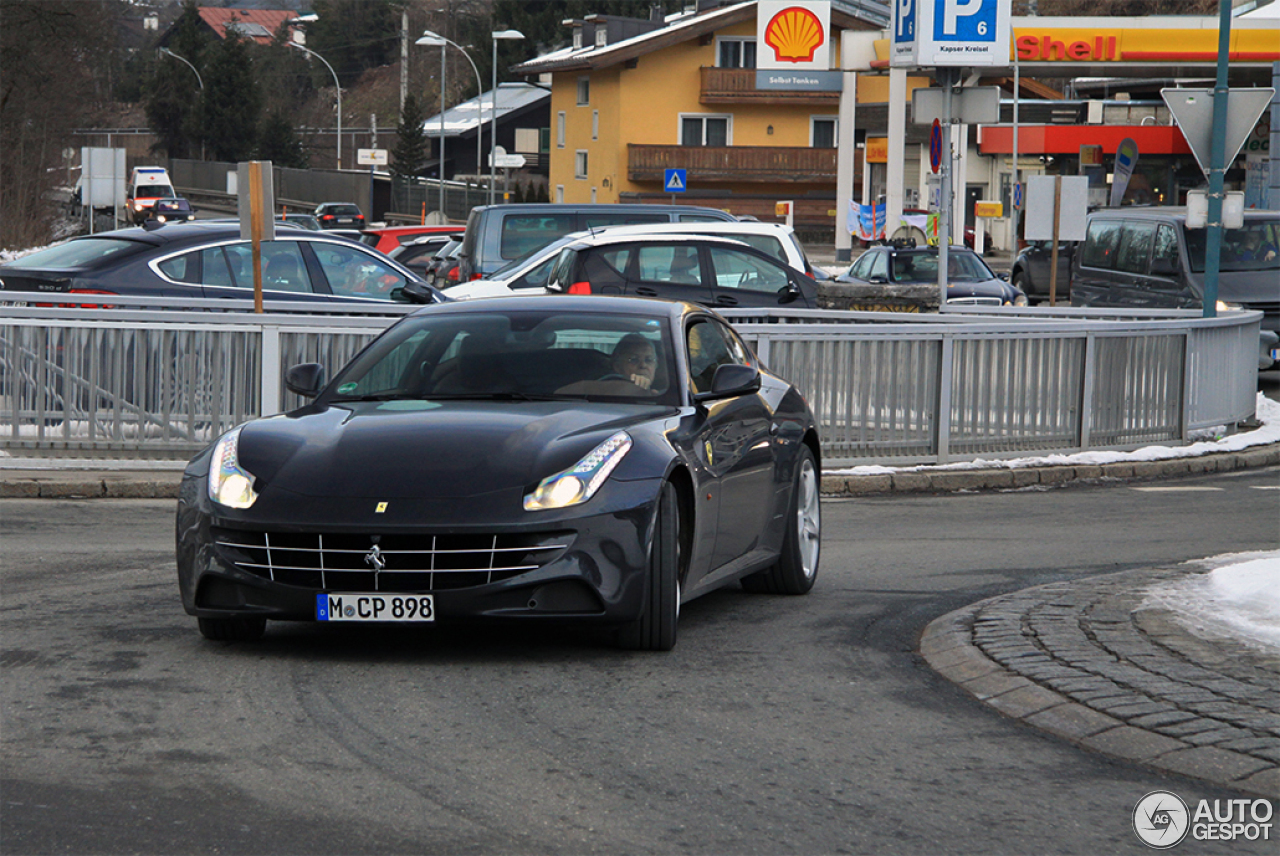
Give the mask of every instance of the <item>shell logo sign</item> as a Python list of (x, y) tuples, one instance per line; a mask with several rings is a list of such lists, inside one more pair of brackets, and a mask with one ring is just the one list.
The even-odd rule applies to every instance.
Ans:
[(790, 6), (774, 15), (765, 27), (764, 43), (774, 50), (774, 57), (778, 62), (813, 63), (815, 51), (826, 42), (826, 29), (815, 13), (809, 9), (797, 6)]

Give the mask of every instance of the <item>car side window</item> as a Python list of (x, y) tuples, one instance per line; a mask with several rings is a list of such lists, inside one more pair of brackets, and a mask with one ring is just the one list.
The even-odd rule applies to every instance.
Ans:
[(1106, 269), (1114, 268), (1115, 257), (1123, 226), (1117, 221), (1095, 220), (1089, 223), (1080, 262), (1082, 266)]
[(1116, 253), (1115, 269), (1122, 272), (1147, 275), (1151, 250), (1154, 240), (1156, 223), (1131, 223), (1124, 226)]
[(868, 254), (872, 256), (870, 266), (868, 269), (866, 278), (868, 281), (878, 279), (883, 282), (887, 282), (889, 275), (889, 253), (879, 252)]
[(176, 282), (199, 284), (199, 250), (171, 258), (159, 263), (158, 267), (163, 275)]
[(1170, 225), (1162, 224), (1157, 229), (1154, 249), (1152, 255), (1152, 275), (1165, 276), (1175, 275), (1179, 267), (1179, 258), (1176, 232)]
[[(250, 273), (246, 270), (238, 277), (233, 273), (227, 255), (222, 247), (213, 247), (200, 251), (202, 272), (201, 277), (204, 284), (217, 286), (232, 287), (243, 286), (252, 287), (252, 278)], [(237, 254), (236, 261), (241, 260)]]
[(312, 291), (311, 282), (298, 243), (291, 241), (263, 242), (261, 246), (262, 264), (262, 288), (268, 290), (307, 293)]
[(638, 277), (641, 281), (696, 285), (702, 283), (697, 246), (682, 245), (645, 244), (636, 248)]
[(710, 254), (714, 271), (715, 281), (717, 287), (775, 294), (790, 283), (785, 269), (766, 260), (732, 248), (713, 247)]
[(749, 364), (750, 360), (741, 342), (719, 323), (708, 319), (695, 322), (686, 331), (687, 354), (691, 384), (695, 393), (711, 391), (715, 371), (721, 364)]
[(859, 279), (866, 279), (873, 259), (871, 254), (865, 253), (857, 259), (850, 269), (850, 275)]
[(340, 296), (370, 298), (389, 300), (393, 298), (393, 292), (404, 287), (406, 283), (405, 279), (398, 271), (371, 255), (359, 249), (353, 244), (350, 248), (331, 244), (313, 243), (312, 248), (333, 293)]

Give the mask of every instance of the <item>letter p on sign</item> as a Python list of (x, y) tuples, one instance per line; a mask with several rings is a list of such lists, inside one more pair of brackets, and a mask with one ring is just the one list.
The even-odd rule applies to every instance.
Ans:
[(980, 11), (984, 0), (964, 0), (964, 2), (956, 2), (956, 0), (944, 0), (944, 19), (943, 34), (948, 35), (956, 35), (958, 28), (958, 19), (962, 17), (969, 17), (975, 15)]

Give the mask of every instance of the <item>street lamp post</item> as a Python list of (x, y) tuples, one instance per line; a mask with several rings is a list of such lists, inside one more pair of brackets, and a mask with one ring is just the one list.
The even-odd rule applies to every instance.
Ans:
[[(173, 52), (169, 48), (161, 47), (157, 49), (159, 53), (170, 57), (180, 61), (189, 67), (197, 77), (198, 85), (203, 97), (204, 84), (201, 75), (193, 64), (189, 61)], [(201, 144), (201, 161), (205, 160), (205, 144), (202, 133)]]
[(522, 40), (526, 37), (520, 32), (513, 29), (491, 32), (492, 42), (492, 80), (493, 84), (491, 92), (490, 161), (489, 204), (493, 206), (495, 199), (496, 140), (497, 132), (497, 109), (496, 105), (498, 89), (497, 74), (497, 44), (499, 40)]
[(296, 42), (290, 41), (289, 46), (299, 49), (320, 60), (330, 72), (334, 79), (337, 102), (337, 169), (342, 169), (342, 146), (341, 113), (341, 91), (339, 79), (331, 65), (321, 56), (312, 50)]
[(443, 215), (444, 207), (443, 183), (444, 179), (444, 116), (445, 112), (444, 83), (445, 65), (444, 48), (450, 45), (458, 49), (468, 61), (472, 68), (477, 80), (477, 113), (476, 168), (477, 180), (482, 173), (481, 156), (482, 81), (475, 63), (464, 48), (451, 40), (430, 30), (426, 30), (421, 38), (416, 41), (416, 46), (441, 46), (441, 95), (440, 120), (441, 124), (440, 139), (440, 209)]

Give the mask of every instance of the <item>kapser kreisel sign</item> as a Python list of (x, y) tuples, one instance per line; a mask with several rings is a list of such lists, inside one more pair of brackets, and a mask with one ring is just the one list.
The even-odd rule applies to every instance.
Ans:
[(891, 25), (890, 65), (902, 67), (983, 66), (1003, 66), (1009, 63), (1011, 26), (1011, 0), (892, 0), (893, 18)]
[(757, 60), (756, 89), (803, 91), (839, 91), (841, 87), (841, 73), (831, 69), (830, 3), (826, 0), (761, 0), (757, 5)]

